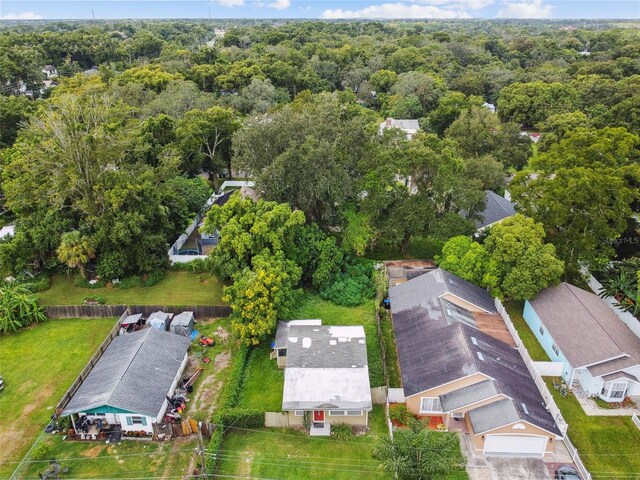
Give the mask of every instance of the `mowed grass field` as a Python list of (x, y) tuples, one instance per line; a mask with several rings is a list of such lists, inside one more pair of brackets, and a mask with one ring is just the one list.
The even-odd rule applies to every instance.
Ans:
[(99, 296), (105, 298), (106, 304), (119, 305), (222, 305), (222, 295), (223, 283), (214, 276), (209, 274), (197, 274), (185, 271), (169, 271), (163, 279), (153, 286), (124, 288), (111, 287), (95, 288), (84, 288), (76, 286), (72, 276), (55, 275), (51, 279), (51, 288), (38, 294), (39, 303), (43, 305), (80, 305), (86, 296)]
[(0, 394), (0, 477), (9, 477), (19, 462), (46, 426), (55, 406), (67, 390), (114, 325), (117, 319), (111, 318), (97, 319), (75, 319), (51, 320), (8, 335), (0, 336), (0, 375), (4, 378), (5, 388)]

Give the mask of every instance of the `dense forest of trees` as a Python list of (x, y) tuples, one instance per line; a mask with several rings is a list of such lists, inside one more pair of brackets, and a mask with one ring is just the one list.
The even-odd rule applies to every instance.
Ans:
[[(637, 236), (640, 198), (640, 37), (637, 29), (615, 23), (569, 27), (553, 22), (289, 22), (229, 25), (217, 41), (212, 23), (190, 21), (116, 22), (53, 22), (5, 26), (0, 37), (0, 169), (0, 224), (16, 223), (16, 236), (0, 241), (0, 275), (18, 275), (26, 270), (89, 267), (105, 279), (149, 273), (167, 267), (166, 250), (208, 198), (218, 174), (251, 176), (263, 198), (302, 212), (308, 225), (317, 225), (350, 258), (363, 255), (373, 246), (386, 243), (405, 253), (413, 238), (428, 236), (442, 243), (459, 235), (471, 235), (487, 189), (503, 192), (507, 184), (521, 211), (541, 225), (539, 232), (555, 249), (571, 274), (583, 263), (598, 267), (620, 254), (634, 256), (639, 248), (614, 239)], [(419, 119), (421, 130), (411, 141), (395, 130), (378, 135), (378, 124), (387, 117)], [(43, 65), (54, 65), (60, 73), (54, 88), (42, 89)], [(522, 130), (540, 130), (542, 140), (534, 146)], [(288, 277), (308, 282), (313, 273), (304, 270)], [(497, 114), (482, 106), (484, 101), (497, 105)], [(20, 85), (32, 92), (31, 96), (19, 95)], [(275, 260), (261, 258), (260, 268)]]

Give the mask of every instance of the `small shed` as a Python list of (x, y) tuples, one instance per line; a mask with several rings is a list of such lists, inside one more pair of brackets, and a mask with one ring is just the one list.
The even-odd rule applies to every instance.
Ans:
[(170, 323), (173, 315), (162, 311), (158, 311), (152, 313), (147, 320), (147, 324), (154, 328), (165, 331), (169, 331)]
[(172, 321), (170, 325), (170, 331), (175, 334), (187, 337), (190, 337), (191, 333), (194, 328), (194, 313), (191, 311), (185, 311), (175, 316)]

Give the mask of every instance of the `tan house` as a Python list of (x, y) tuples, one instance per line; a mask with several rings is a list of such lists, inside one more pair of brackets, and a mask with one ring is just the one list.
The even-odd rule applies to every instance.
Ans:
[(321, 320), (304, 320), (279, 323), (272, 357), (277, 359), (279, 366), (284, 364), (285, 372), (282, 409), (288, 415), (288, 425), (308, 425), (311, 435), (325, 436), (330, 434), (332, 424), (340, 423), (364, 427), (368, 427), (368, 414), (372, 409), (372, 405), (367, 358), (365, 333), (362, 326), (331, 326), (321, 325)]
[(553, 441), (561, 436), (552, 416), (546, 409), (541, 395), (501, 318), (497, 313), (491, 296), (484, 290), (441, 269), (437, 269), (391, 288), (389, 293), (406, 404), (412, 413), (423, 416), (438, 417), (446, 429), (468, 433), (473, 446), (485, 455), (522, 456), (542, 456), (553, 450)]

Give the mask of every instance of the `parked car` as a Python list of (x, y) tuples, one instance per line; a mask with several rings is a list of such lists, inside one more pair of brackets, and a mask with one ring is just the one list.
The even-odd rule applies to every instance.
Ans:
[(559, 466), (556, 470), (555, 475), (555, 480), (581, 480), (578, 471), (573, 467), (568, 465)]

